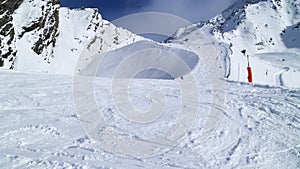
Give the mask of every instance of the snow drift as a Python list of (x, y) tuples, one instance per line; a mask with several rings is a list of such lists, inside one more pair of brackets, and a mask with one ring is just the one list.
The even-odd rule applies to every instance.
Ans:
[(105, 53), (98, 54), (92, 57), (95, 59), (84, 70), (80, 71), (81, 75), (102, 77), (106, 77), (113, 78), (111, 77), (122, 78), (139, 78), (162, 79), (171, 79), (180, 77), (185, 75), (191, 72), (195, 68), (198, 63), (199, 59), (197, 54), (191, 51), (186, 50), (182, 48), (177, 48), (159, 44), (154, 42), (148, 41), (140, 41), (118, 49)]

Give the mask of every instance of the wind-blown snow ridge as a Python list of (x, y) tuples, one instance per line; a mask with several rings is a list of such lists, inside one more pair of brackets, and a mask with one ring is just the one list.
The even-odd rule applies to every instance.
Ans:
[(93, 57), (94, 58), (93, 62), (80, 72), (81, 75), (93, 76), (102, 77), (106, 77), (113, 78), (111, 77), (122, 78), (134, 78), (132, 77), (141, 78), (172, 79), (180, 77), (185, 75), (191, 72), (195, 68), (199, 61), (198, 55), (190, 51), (180, 48), (176, 48), (169, 45), (163, 45), (149, 41), (141, 41), (134, 43), (110, 52), (103, 54), (99, 54)]

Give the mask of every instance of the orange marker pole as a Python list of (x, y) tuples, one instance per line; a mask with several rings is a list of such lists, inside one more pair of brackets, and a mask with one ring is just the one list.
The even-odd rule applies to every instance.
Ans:
[(253, 82), (252, 76), (252, 72), (251, 67), (248, 66), (247, 68), (248, 74), (248, 82), (251, 83)]
[(250, 66), (249, 57), (249, 55), (247, 55), (248, 65), (247, 69), (248, 75), (248, 82), (251, 83), (253, 82), (252, 75), (252, 70)]

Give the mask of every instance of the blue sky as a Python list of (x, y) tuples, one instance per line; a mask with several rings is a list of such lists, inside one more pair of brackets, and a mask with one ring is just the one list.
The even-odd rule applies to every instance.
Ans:
[(61, 6), (73, 8), (86, 7), (91, 7), (98, 8), (103, 17), (104, 18), (111, 21), (123, 16), (134, 13), (141, 12), (162, 12), (176, 15), (184, 18), (192, 22), (198, 22), (196, 21), (206, 20), (214, 16), (222, 11), (227, 7), (237, 0), (61, 0)]
[(72, 8), (89, 7), (98, 8), (103, 18), (107, 20), (112, 21), (126, 15), (132, 14), (140, 12), (159, 12), (171, 14), (178, 16), (187, 20), (193, 23), (200, 21), (207, 20), (219, 13), (238, 0), (61, 0), (61, 6), (66, 7)]
[(149, 0), (61, 0), (61, 6), (73, 8), (88, 7), (98, 8), (100, 13), (101, 13), (102, 17), (110, 21), (129, 14), (141, 11), (143, 8), (151, 3)]

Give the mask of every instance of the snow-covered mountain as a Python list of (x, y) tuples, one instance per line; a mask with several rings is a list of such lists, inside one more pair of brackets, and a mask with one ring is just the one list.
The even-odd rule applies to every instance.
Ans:
[[(254, 82), (281, 86), (300, 87), (300, 80), (294, 77), (300, 77), (300, 42), (300, 31), (299, 27), (300, 23), (300, 0), (244, 0), (238, 2), (231, 6), (219, 15), (206, 22), (202, 22), (180, 29), (168, 42), (180, 42), (188, 40), (195, 41), (197, 32), (206, 32), (206, 34), (220, 51), (220, 57), (224, 60), (225, 76), (230, 79), (238, 81), (247, 81), (247, 60), (246, 56), (250, 55), (250, 65), (253, 70)], [(246, 49), (246, 55), (242, 55), (241, 51)], [(227, 50), (221, 50), (225, 48)]]
[(0, 64), (1, 69), (12, 69), (24, 71), (28, 71), (45, 72), (63, 74), (73, 74), (78, 59), (83, 48), (89, 48), (91, 44), (99, 41), (98, 46), (90, 51), (93, 53), (103, 52), (112, 49), (121, 44), (125, 45), (144, 38), (133, 34), (126, 30), (116, 27), (112, 24), (102, 19), (97, 9), (76, 9), (72, 10), (65, 8), (61, 8), (59, 0), (20, 0), (14, 1), (0, 0), (1, 5), (0, 18), (1, 16), (0, 35), (1, 39), (0, 44), (1, 51)]
[[(97, 54), (123, 47), (125, 53), (128, 45), (141, 40), (147, 40), (146, 46), (157, 46), (157, 48), (165, 48), (165, 44), (160, 44), (138, 36), (124, 29), (116, 27), (108, 21), (103, 20), (96, 9), (75, 9), (61, 8), (58, 0), (29, 0), (7, 1), (3, 0), (0, 13), (1, 17), (0, 34), (1, 39), (0, 44), (1, 50), (0, 69), (12, 69), (24, 71), (32, 71), (62, 74), (72, 74), (82, 70), (93, 62)], [(208, 21), (199, 23), (180, 29), (168, 41), (168, 46), (172, 48), (185, 48), (184, 44), (193, 49), (200, 47), (204, 44), (197, 43), (198, 33), (203, 31), (217, 50), (219, 62), (223, 65), (224, 77), (237, 81), (247, 81), (247, 63), (246, 54), (250, 56), (250, 64), (253, 70), (253, 79), (255, 83), (292, 87), (300, 87), (300, 82), (296, 77), (300, 76), (300, 48), (299, 44), (300, 4), (299, 0), (244, 0), (236, 2), (222, 13)], [(188, 46), (187, 41), (194, 41), (193, 46)], [(241, 53), (242, 49), (246, 51), (245, 55)], [(119, 57), (116, 62), (120, 62)]]

